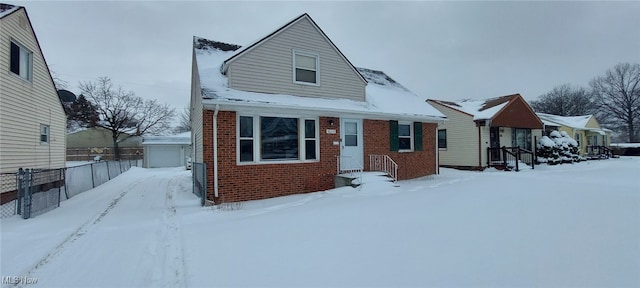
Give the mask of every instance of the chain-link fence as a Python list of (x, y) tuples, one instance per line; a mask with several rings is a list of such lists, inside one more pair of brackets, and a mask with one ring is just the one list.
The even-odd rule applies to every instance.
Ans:
[(16, 214), (16, 210), (17, 186), (17, 173), (2, 173), (0, 176), (0, 218), (10, 217)]
[(201, 205), (204, 207), (207, 193), (206, 168), (206, 163), (192, 163), (193, 191), (194, 194), (201, 198)]
[(0, 217), (4, 218), (19, 214), (26, 218), (33, 217), (59, 207), (60, 202), (86, 191), (90, 190), (114, 178), (134, 166), (142, 166), (142, 160), (123, 160), (119, 161), (103, 161), (79, 166), (48, 170), (25, 169), (22, 173), (10, 173), (0, 174)]

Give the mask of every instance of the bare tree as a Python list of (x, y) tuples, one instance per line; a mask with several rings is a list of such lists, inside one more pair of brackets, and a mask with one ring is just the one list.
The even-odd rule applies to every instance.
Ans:
[(597, 103), (602, 112), (608, 115), (626, 132), (629, 142), (639, 142), (640, 140), (638, 129), (640, 125), (640, 64), (620, 63), (614, 67), (606, 71), (604, 76), (594, 78), (590, 83), (591, 88), (596, 96)]
[(51, 71), (52, 80), (53, 80), (56, 90), (67, 89), (68, 89), (69, 85), (68, 81), (64, 80), (58, 76), (58, 75), (55, 71)]
[(575, 87), (569, 84), (563, 84), (555, 87), (549, 92), (540, 96), (538, 100), (531, 101), (532, 108), (537, 112), (545, 113), (563, 116), (576, 116), (594, 114), (596, 111), (596, 107), (591, 93), (582, 87)]
[(191, 126), (190, 109), (188, 108), (184, 108), (178, 116), (179, 117), (179, 121), (178, 126), (175, 127), (174, 131), (177, 133), (181, 133), (189, 131), (191, 131)]
[(114, 88), (110, 78), (106, 77), (101, 77), (95, 82), (85, 82), (80, 84), (80, 89), (85, 96), (95, 105), (100, 119), (95, 125), (111, 131), (115, 156), (116, 160), (120, 158), (118, 146), (118, 138), (125, 132), (139, 136), (146, 134), (162, 134), (170, 129), (170, 124), (175, 114), (175, 109), (171, 108), (166, 104), (162, 105), (158, 104), (157, 100), (146, 100), (139, 97), (130, 91), (124, 91), (122, 87)]

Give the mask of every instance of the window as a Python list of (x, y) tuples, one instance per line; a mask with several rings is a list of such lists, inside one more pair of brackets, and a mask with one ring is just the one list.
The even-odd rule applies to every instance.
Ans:
[(301, 84), (307, 84), (318, 85), (318, 69), (319, 59), (318, 55), (311, 54), (294, 51), (294, 62), (293, 60), (294, 68), (294, 82)]
[(399, 151), (411, 151), (413, 145), (412, 128), (410, 123), (399, 123), (398, 126)]
[(438, 130), (438, 148), (445, 149), (447, 148), (447, 136), (446, 129), (442, 129), (444, 130)]
[(306, 160), (316, 160), (317, 158), (316, 148), (318, 142), (316, 130), (316, 121), (314, 120), (305, 119), (305, 156)]
[(319, 136), (316, 119), (309, 119), (288, 117), (254, 116), (238, 116), (238, 158), (239, 162), (250, 163), (254, 163), (278, 161), (295, 161), (318, 160), (319, 148)]
[(48, 125), (42, 124), (41, 123), (40, 139), (41, 143), (49, 143), (49, 141), (50, 129)]
[(578, 145), (578, 147), (581, 147), (581, 134), (579, 133), (575, 133), (575, 139)]
[(31, 80), (32, 70), (32, 53), (28, 50), (22, 46), (18, 44), (11, 40), (10, 45), (10, 71), (17, 75), (26, 80)]
[(512, 129), (512, 146), (515, 147), (520, 147), (521, 149), (525, 149), (531, 151), (532, 149), (532, 140), (531, 129), (513, 128)]
[(390, 123), (390, 150), (393, 151), (405, 152), (418, 151), (423, 151), (422, 134), (422, 122), (400, 122), (392, 120), (388, 123)]
[(253, 135), (253, 117), (240, 116), (239, 119), (239, 156), (241, 162), (252, 161), (254, 160), (253, 146), (254, 140)]
[(266, 117), (261, 117), (261, 128), (260, 132), (261, 138), (261, 160), (295, 160), (299, 159), (298, 124), (298, 119), (294, 118)]

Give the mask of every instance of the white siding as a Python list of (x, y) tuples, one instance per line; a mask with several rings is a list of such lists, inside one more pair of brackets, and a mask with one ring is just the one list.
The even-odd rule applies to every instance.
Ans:
[(439, 149), (439, 159), (440, 165), (449, 166), (468, 166), (472, 167), (479, 166), (478, 135), (478, 128), (473, 120), (473, 116), (465, 114), (435, 103), (430, 102), (433, 106), (448, 117), (448, 121), (438, 126), (438, 130), (447, 129), (447, 149)]
[[(246, 91), (303, 96), (331, 98), (342, 98), (360, 101), (365, 101), (365, 84), (351, 67), (322, 35), (307, 18), (305, 17), (282, 31), (278, 34), (260, 44), (231, 61), (227, 73), (229, 81), (229, 87)], [(293, 50), (307, 52), (319, 55), (319, 86), (293, 83)]]
[(192, 155), (192, 162), (196, 162), (200, 163), (204, 162), (203, 157), (203, 116), (202, 96), (199, 75), (195, 53), (192, 56), (192, 65), (191, 98), (190, 106), (192, 139), (193, 148)]
[[(15, 172), (19, 167), (32, 168), (60, 168), (65, 166), (65, 140), (66, 118), (47, 67), (27, 17), (24, 8), (0, 19), (0, 86), (0, 172)], [(15, 40), (33, 53), (32, 61), (33, 65), (31, 81), (26, 81), (10, 72), (10, 40)], [(40, 124), (50, 125), (50, 144), (44, 144), (40, 143)]]

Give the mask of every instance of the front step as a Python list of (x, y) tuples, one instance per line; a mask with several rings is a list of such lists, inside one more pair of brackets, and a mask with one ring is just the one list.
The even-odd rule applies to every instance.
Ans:
[(357, 174), (351, 173), (339, 174), (334, 177), (335, 184), (335, 188), (342, 187), (346, 186), (357, 187), (365, 183), (370, 183), (382, 181), (387, 182), (393, 182), (393, 179), (389, 177), (386, 173), (382, 172), (362, 172), (360, 178)]

